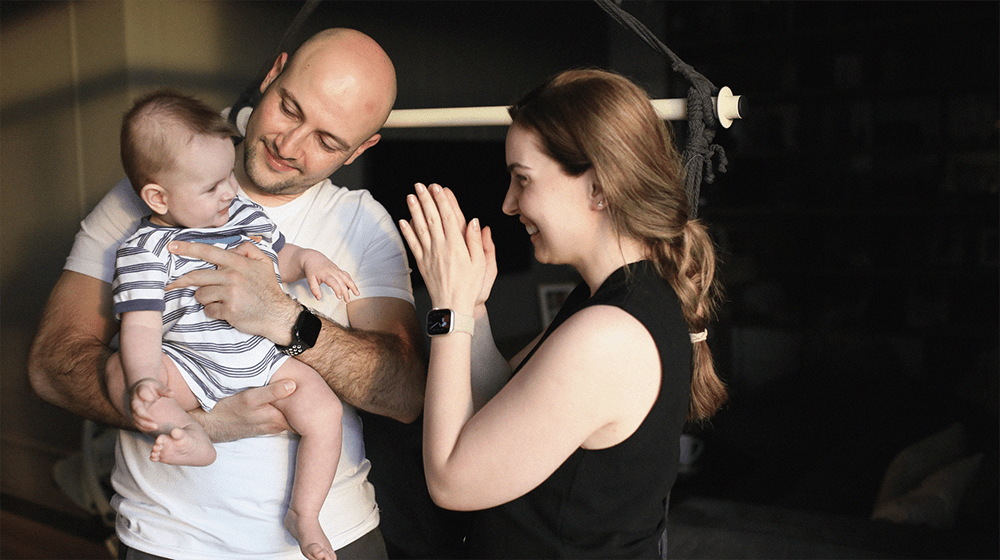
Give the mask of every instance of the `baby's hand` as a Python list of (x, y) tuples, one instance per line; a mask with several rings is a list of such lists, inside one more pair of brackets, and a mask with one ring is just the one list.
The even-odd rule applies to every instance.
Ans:
[(346, 302), (350, 302), (350, 294), (352, 293), (356, 296), (360, 295), (358, 288), (349, 274), (341, 269), (331, 262), (319, 274), (307, 274), (307, 278), (312, 292), (317, 299), (322, 299), (321, 284), (325, 284), (331, 287), (337, 296)]
[(320, 252), (312, 250), (306, 250), (302, 260), (303, 272), (309, 284), (312, 294), (318, 299), (322, 299), (321, 283), (331, 287), (337, 296), (346, 302), (350, 301), (351, 292), (356, 296), (360, 295), (358, 288), (349, 274), (340, 268)]
[(144, 433), (155, 432), (159, 427), (149, 410), (158, 399), (172, 396), (172, 390), (158, 380), (151, 378), (143, 378), (131, 386), (131, 410), (134, 422), (137, 428)]

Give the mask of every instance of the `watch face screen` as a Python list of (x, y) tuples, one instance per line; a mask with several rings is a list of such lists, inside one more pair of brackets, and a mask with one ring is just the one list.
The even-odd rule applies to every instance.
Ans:
[(429, 311), (427, 318), (427, 335), (442, 335), (450, 333), (452, 328), (451, 320), (452, 318), (452, 312), (448, 309), (437, 309)]
[(297, 322), (296, 328), (301, 339), (305, 343), (307, 348), (313, 347), (316, 343), (322, 327), (322, 323), (320, 319), (310, 312), (303, 312)]

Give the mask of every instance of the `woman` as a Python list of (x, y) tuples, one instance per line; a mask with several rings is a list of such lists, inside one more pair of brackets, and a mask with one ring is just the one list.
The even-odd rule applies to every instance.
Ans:
[[(502, 209), (525, 224), (539, 262), (572, 265), (583, 279), (547, 330), (503, 367), (499, 367), (484, 304), (496, 275), (495, 254), (490, 232), (473, 220), (467, 225), (451, 191), (432, 184), (407, 197), (412, 220), (399, 223), (427, 285), (433, 306), (454, 322), (432, 338), (424, 417), (424, 462), (431, 495), (441, 507), (476, 511), (467, 541), (470, 557), (660, 557), (657, 545), (666, 523), (664, 505), (677, 473), (680, 435), (685, 422), (707, 420), (726, 399), (726, 390), (715, 374), (704, 334), (716, 303), (713, 245), (703, 225), (689, 218), (680, 162), (668, 132), (643, 91), (622, 76), (597, 69), (562, 72), (509, 109), (513, 120), (505, 143), (511, 182)], [(461, 325), (475, 319), (474, 337)]]

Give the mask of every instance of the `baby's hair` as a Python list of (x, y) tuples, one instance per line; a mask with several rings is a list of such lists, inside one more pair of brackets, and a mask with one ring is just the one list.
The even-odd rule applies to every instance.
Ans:
[(137, 99), (130, 110), (123, 117), (120, 145), (122, 165), (126, 174), (137, 194), (147, 184), (158, 182), (158, 176), (174, 165), (177, 149), (193, 140), (196, 135), (206, 135), (222, 138), (239, 136), (237, 129), (217, 112), (195, 98), (169, 90), (158, 90)]

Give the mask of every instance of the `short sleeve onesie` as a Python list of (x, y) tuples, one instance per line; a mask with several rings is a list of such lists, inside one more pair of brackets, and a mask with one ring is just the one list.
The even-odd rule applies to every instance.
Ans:
[(220, 228), (182, 228), (157, 226), (144, 217), (137, 232), (118, 248), (113, 286), (114, 310), (117, 316), (127, 312), (149, 310), (162, 312), (162, 334), (163, 350), (177, 366), (189, 387), (205, 410), (211, 410), (217, 401), (247, 388), (265, 386), (287, 357), (278, 351), (273, 343), (263, 337), (242, 333), (222, 320), (209, 318), (194, 296), (196, 286), (165, 292), (165, 286), (184, 274), (198, 269), (215, 268), (213, 264), (172, 254), (166, 247), (173, 240), (206, 243), (225, 249), (231, 249), (247, 241), (252, 242), (274, 262), (277, 275), (277, 253), (284, 245), (284, 238), (259, 206), (248, 199), (236, 197), (231, 204), (229, 221)]

